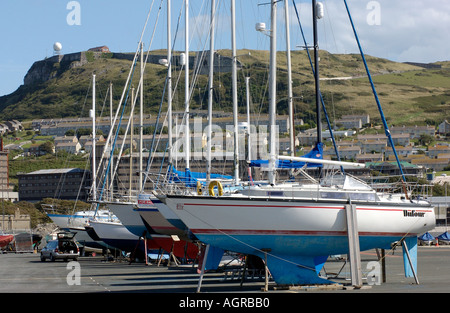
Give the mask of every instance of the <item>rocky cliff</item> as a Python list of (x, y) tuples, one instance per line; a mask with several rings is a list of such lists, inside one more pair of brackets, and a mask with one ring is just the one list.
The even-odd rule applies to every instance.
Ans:
[(57, 76), (61, 72), (71, 68), (80, 67), (87, 63), (86, 52), (80, 52), (76, 53), (61, 55), (56, 55), (52, 57), (39, 61), (35, 62), (31, 67), (27, 73), (24, 78), (24, 85), (32, 85), (32, 84), (45, 82)]

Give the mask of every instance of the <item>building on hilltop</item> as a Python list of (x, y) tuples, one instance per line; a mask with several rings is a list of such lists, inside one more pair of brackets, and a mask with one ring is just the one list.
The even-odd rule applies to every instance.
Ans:
[(91, 48), (87, 51), (97, 52), (106, 53), (110, 53), (110, 51), (108, 47), (106, 46), (100, 46), (98, 47)]

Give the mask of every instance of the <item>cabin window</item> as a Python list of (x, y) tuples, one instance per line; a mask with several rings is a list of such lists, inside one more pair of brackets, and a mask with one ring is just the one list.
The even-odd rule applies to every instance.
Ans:
[(379, 200), (375, 193), (361, 193), (355, 192), (351, 193), (341, 192), (321, 192), (321, 197), (327, 199), (343, 199), (358, 200), (371, 201), (375, 201)]

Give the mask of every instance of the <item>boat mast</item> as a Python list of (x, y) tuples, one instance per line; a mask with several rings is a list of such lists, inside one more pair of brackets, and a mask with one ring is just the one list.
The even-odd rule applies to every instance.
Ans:
[[(248, 152), (247, 161), (250, 163), (252, 159), (251, 148), (251, 138), (250, 117), (250, 88), (249, 84), (250, 80), (250, 76), (245, 78), (246, 86), (246, 97), (247, 117), (247, 148)], [(252, 175), (251, 166), (248, 166), (248, 175), (250, 183), (251, 183), (252, 179), (251, 180)]]
[[(144, 86), (143, 88), (144, 76), (143, 78), (144, 70), (144, 55), (143, 42), (141, 42), (140, 75), (140, 112), (139, 131), (140, 129), (139, 136), (139, 181), (138, 190), (143, 190), (144, 187), (143, 182), (143, 126), (143, 90)], [(132, 141), (131, 143), (131, 147), (132, 145)]]
[[(288, 0), (285, 0), (285, 16), (286, 38), (286, 56), (287, 60), (288, 82), (288, 106), (289, 112), (290, 134), (290, 154), (293, 158), (295, 155), (295, 145), (294, 136), (295, 136), (293, 104), (292, 78), (291, 59), (290, 33), (289, 12), (289, 7)], [(294, 173), (292, 168), (290, 171), (290, 177)]]
[(276, 18), (277, 16), (277, 0), (271, 0), (271, 23), (270, 46), (270, 61), (269, 84), (269, 127), (270, 132), (268, 172), (268, 180), (271, 185), (275, 184), (275, 173), (276, 151), (275, 133), (276, 121), (276, 66), (276, 50), (277, 42), (276, 38), (277, 32), (276, 26), (277, 22)]
[(133, 170), (132, 172), (133, 164), (133, 155), (132, 157), (133, 152), (133, 148), (134, 120), (134, 114), (135, 94), (135, 89), (136, 88), (132, 87), (131, 92), (131, 97), (132, 109), (130, 113), (129, 121), (130, 129), (130, 138), (129, 159), (129, 189), (128, 193), (129, 195), (129, 199), (131, 199), (132, 189), (132, 176)]
[[(112, 92), (113, 85), (111, 81), (110, 84), (110, 105), (109, 103), (110, 109), (110, 129), (114, 128), (113, 127), (113, 90)], [(112, 185), (112, 183), (114, 178), (114, 174), (111, 170), (110, 172), (110, 181), (108, 185)], [(110, 200), (112, 201), (113, 197), (113, 192), (112, 187), (109, 191)], [(110, 154), (110, 156), (111, 168), (113, 165), (113, 154)], [(112, 150), (112, 145), (111, 148)]]
[[(318, 13), (318, 6), (316, 0), (312, 0), (313, 27), (314, 47), (314, 64), (315, 72), (314, 70), (315, 82), (316, 109), (317, 119), (316, 118), (317, 129), (317, 144), (322, 143), (322, 133), (321, 116), (320, 95), (319, 72), (319, 58), (318, 35), (317, 25)], [(322, 168), (319, 168), (319, 177), (322, 177)]]
[(190, 92), (189, 87), (189, 0), (185, 0), (185, 120), (185, 145), (184, 149), (185, 149), (186, 162), (185, 171), (188, 172), (190, 167), (190, 145), (189, 112), (189, 96)]
[(168, 145), (169, 151), (168, 155), (169, 159), (168, 163), (170, 168), (173, 162), (173, 154), (172, 147), (173, 149), (172, 134), (173, 121), (172, 118), (172, 53), (171, 40), (172, 42), (171, 35), (171, 0), (167, 0), (167, 45), (168, 75), (167, 90), (168, 90), (167, 94), (168, 110), (167, 115), (168, 113)]
[(235, 17), (235, 0), (231, 0), (231, 8), (232, 30), (232, 89), (233, 111), (234, 133), (234, 175), (235, 185), (239, 185), (239, 144), (238, 140), (239, 136), (238, 129), (238, 110), (237, 87), (237, 64), (236, 41), (236, 30), (235, 26), (236, 22)]
[(92, 192), (93, 194), (92, 201), (95, 202), (97, 198), (96, 181), (96, 146), (95, 142), (96, 140), (95, 131), (96, 127), (95, 122), (95, 108), (96, 104), (95, 102), (96, 92), (95, 88), (96, 82), (96, 76), (97, 75), (93, 74), (93, 79), (92, 100), (92, 108), (91, 112), (92, 124), (92, 174)]
[(215, 0), (211, 0), (211, 15), (210, 38), (210, 44), (209, 67), (209, 83), (208, 106), (208, 121), (207, 144), (207, 178), (206, 178), (208, 185), (211, 179), (211, 158), (212, 158), (211, 154), (212, 144), (211, 140), (212, 132), (212, 117), (213, 87), (213, 83), (214, 61), (214, 51), (215, 29)]

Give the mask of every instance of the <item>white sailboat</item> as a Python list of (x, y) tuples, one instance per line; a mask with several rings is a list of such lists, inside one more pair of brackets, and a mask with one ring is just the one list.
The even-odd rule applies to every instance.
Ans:
[[(130, 198), (126, 201), (103, 201), (101, 202), (117, 215), (121, 222), (120, 225), (128, 230), (130, 236), (135, 238), (144, 237), (151, 243), (155, 244), (166, 251), (174, 254), (175, 256), (183, 258), (195, 258), (198, 253), (198, 247), (189, 240), (185, 231), (175, 227), (168, 221), (163, 216), (148, 200), (142, 200), (142, 196), (131, 195), (131, 186), (130, 189)], [(138, 88), (140, 92), (140, 130), (139, 167), (139, 177), (138, 192), (142, 193), (145, 181), (143, 177), (142, 155), (143, 149), (142, 145), (143, 113), (143, 80), (144, 66), (147, 62), (144, 59), (143, 43), (139, 42), (140, 54), (140, 62), (141, 66), (140, 75), (140, 80)], [(168, 57), (169, 62), (168, 71), (168, 79), (169, 99), (171, 96), (171, 67), (170, 27), (168, 33), (169, 52)], [(112, 231), (115, 229), (122, 229), (117, 225), (102, 223), (102, 228), (108, 228)], [(168, 15), (170, 18), (171, 1), (167, 1)], [(130, 169), (130, 182), (132, 174)], [(99, 222), (95, 227), (100, 227)], [(170, 25), (170, 19), (168, 19), (168, 25)]]
[[(393, 242), (407, 239), (409, 247), (417, 241), (417, 235), (434, 228), (435, 224), (434, 208), (426, 201), (422, 199), (412, 200), (403, 194), (394, 194), (380, 193), (365, 183), (346, 174), (340, 174), (307, 184), (294, 183), (288, 184), (276, 184), (274, 173), (277, 161), (272, 136), (269, 164), (269, 184), (264, 186), (248, 186), (240, 193), (219, 196), (195, 195), (163, 195), (159, 198), (183, 221), (200, 241), (226, 250), (255, 255), (267, 260), (267, 265), (276, 283), (281, 284), (328, 284), (333, 282), (318, 276), (319, 272), (329, 255), (349, 253), (349, 229), (347, 213), (352, 211), (356, 214), (359, 249), (364, 250), (375, 248), (389, 249)], [(275, 114), (275, 81), (276, 13), (277, 1), (272, 0), (271, 53), (271, 86), (270, 90), (271, 114)], [(289, 158), (294, 161), (326, 163), (325, 160)], [(318, 84), (318, 55), (316, 49), (316, 93), (320, 92)], [(313, 14), (316, 21), (316, 1), (313, 0)], [(339, 165), (344, 163), (329, 161), (328, 163)], [(320, 110), (318, 109), (318, 121), (320, 122)], [(316, 99), (318, 107), (319, 95)], [(318, 134), (322, 133), (319, 127)]]
[[(68, 231), (76, 233), (75, 238), (79, 243), (92, 246), (104, 246), (104, 243), (92, 239), (90, 235), (86, 231), (85, 226), (88, 226), (94, 220), (109, 222), (117, 221), (117, 217), (108, 210), (95, 210), (93, 209), (74, 212), (73, 214), (58, 214), (52, 213), (53, 209), (52, 205), (50, 205), (50, 212), (47, 212), (47, 216), (62, 230)], [(96, 137), (95, 115), (96, 105), (96, 75), (92, 74), (92, 110), (90, 110), (93, 126), (92, 137), (93, 144), (92, 145), (92, 191), (93, 201), (96, 201), (97, 190), (96, 173), (95, 175), (96, 168), (95, 161), (96, 143), (95, 145)]]

